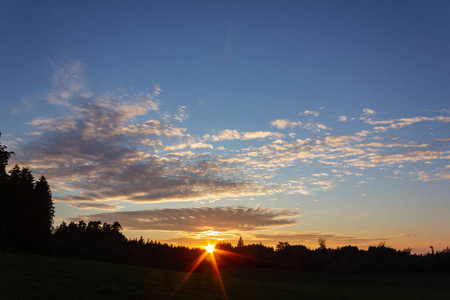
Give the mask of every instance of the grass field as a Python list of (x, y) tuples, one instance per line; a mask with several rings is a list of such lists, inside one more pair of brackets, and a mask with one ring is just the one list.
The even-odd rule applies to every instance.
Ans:
[[(225, 299), (216, 276), (211, 273), (193, 273), (175, 295), (171, 294), (186, 275), (186, 273), (116, 264), (20, 254), (0, 253), (0, 299), (203, 299)], [(450, 276), (382, 275), (357, 275), (301, 274), (284, 270), (262, 269), (226, 269), (221, 271), (228, 299), (409, 299), (450, 299)]]

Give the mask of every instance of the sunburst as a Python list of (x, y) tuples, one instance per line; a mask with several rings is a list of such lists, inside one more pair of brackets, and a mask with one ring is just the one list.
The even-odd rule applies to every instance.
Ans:
[(215, 246), (214, 244), (209, 244), (209, 245), (205, 247), (205, 248), (207, 252), (212, 254), (214, 252)]
[(215, 252), (215, 245), (213, 244), (208, 244), (208, 246), (204, 246), (202, 247), (206, 250), (205, 251), (195, 262), (193, 266), (177, 287), (172, 294), (172, 296), (176, 294), (176, 293), (181, 287), (188, 279), (190, 276), (198, 267), (207, 256), (210, 255), (212, 268), (218, 279), (221, 290), (223, 295), (226, 300), (228, 299), (223, 281), (217, 263), (214, 252)]

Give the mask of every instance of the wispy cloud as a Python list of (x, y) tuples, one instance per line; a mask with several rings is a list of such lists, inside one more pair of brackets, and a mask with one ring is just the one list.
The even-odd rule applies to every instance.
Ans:
[(89, 209), (108, 210), (115, 210), (120, 209), (123, 207), (119, 205), (110, 204), (106, 203), (92, 202), (82, 202), (80, 203), (71, 203), (70, 206), (75, 207), (81, 209)]
[(402, 128), (406, 126), (410, 126), (416, 123), (427, 121), (432, 122), (442, 122), (446, 123), (450, 122), (450, 117), (442, 116), (436, 116), (434, 117), (422, 117), (404, 118), (388, 120), (377, 121), (370, 119), (365, 119), (365, 122), (374, 125), (386, 125), (384, 126), (375, 126), (374, 129), (377, 132), (382, 132), (386, 131), (390, 129), (398, 129)]
[(12, 115), (19, 115), (23, 113), (30, 112), (33, 107), (33, 106), (32, 102), (25, 98), (20, 101), (20, 104), (13, 106), (10, 111)]
[(67, 106), (70, 106), (69, 99), (76, 95), (86, 98), (92, 95), (86, 86), (85, 79), (83, 74), (84, 70), (84, 66), (82, 62), (77, 60), (60, 63), (56, 62), (51, 63), (53, 69), (52, 88), (47, 97), (47, 101), (52, 104)]

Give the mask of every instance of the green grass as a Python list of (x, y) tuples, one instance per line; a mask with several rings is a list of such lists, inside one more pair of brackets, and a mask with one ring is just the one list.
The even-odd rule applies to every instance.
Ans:
[[(65, 259), (21, 254), (0, 253), (0, 299), (168, 299), (187, 273), (90, 261)], [(223, 269), (222, 274), (228, 299), (409, 299), (450, 299), (450, 276), (379, 275), (354, 275), (300, 274), (285, 270), (263, 269)], [(210, 273), (197, 273), (192, 275), (171, 299), (224, 299), (216, 277)]]

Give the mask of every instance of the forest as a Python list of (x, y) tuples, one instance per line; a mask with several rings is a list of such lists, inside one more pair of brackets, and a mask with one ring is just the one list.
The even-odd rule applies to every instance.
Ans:
[[(13, 152), (7, 151), (6, 145), (0, 145), (0, 251), (22, 253), (29, 253), (52, 256), (111, 262), (132, 265), (186, 271), (191, 270), (193, 262), (204, 253), (206, 249), (170, 245), (151, 240), (137, 239), (129, 239), (124, 236), (119, 220), (111, 224), (94, 221), (62, 222), (59, 226), (53, 227), (55, 213), (50, 186), (44, 176), (36, 180), (29, 168), (16, 165), (7, 172), (6, 167)], [(397, 250), (386, 246), (384, 242), (365, 250), (350, 245), (334, 249), (328, 248), (324, 239), (319, 239), (317, 249), (310, 249), (303, 245), (292, 245), (287, 242), (280, 241), (275, 248), (259, 244), (246, 244), (241, 237), (235, 247), (230, 243), (219, 243), (215, 245), (217, 265), (221, 268), (280, 268), (305, 272), (358, 273), (403, 274), (450, 274), (450, 252), (449, 248), (424, 255), (411, 254), (411, 249)], [(208, 260), (203, 260), (195, 271), (200, 272), (209, 266)]]

